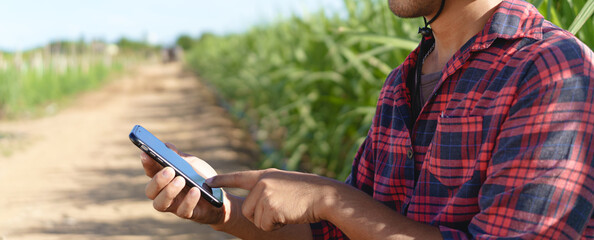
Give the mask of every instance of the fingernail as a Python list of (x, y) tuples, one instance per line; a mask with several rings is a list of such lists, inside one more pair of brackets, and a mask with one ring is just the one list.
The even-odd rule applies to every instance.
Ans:
[(184, 179), (182, 177), (178, 177), (174, 180), (173, 184), (178, 187), (181, 186), (182, 186)]
[(167, 167), (163, 172), (163, 176), (166, 177), (168, 177), (172, 175), (173, 173), (172, 174), (173, 170), (169, 167)]
[(142, 162), (146, 162), (146, 160), (143, 154), (141, 153), (140, 152), (139, 156)]
[(213, 178), (209, 178), (205, 180), (205, 183), (210, 185), (213, 181), (214, 176)]
[(195, 187), (194, 187), (189, 191), (191, 192), (189, 192), (192, 197), (194, 197), (198, 196), (199, 192), (199, 190)]

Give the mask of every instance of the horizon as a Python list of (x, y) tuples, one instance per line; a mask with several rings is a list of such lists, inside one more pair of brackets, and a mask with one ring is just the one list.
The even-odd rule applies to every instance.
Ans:
[(107, 0), (100, 3), (63, 0), (44, 2), (23, 1), (13, 1), (3, 4), (4, 12), (0, 17), (0, 22), (11, 23), (0, 28), (0, 52), (14, 52), (25, 51), (45, 46), (51, 42), (64, 41), (76, 42), (82, 39), (87, 43), (97, 39), (111, 44), (124, 37), (134, 41), (145, 41), (153, 45), (167, 46), (172, 45), (179, 36), (185, 34), (195, 38), (204, 33), (225, 34), (243, 32), (254, 26), (294, 15), (303, 16), (308, 13), (324, 10), (329, 13), (337, 13), (343, 6), (343, 0), (285, 0), (281, 2), (270, 0), (256, 0), (248, 2), (237, 0), (204, 3), (185, 0), (173, 0), (166, 3), (154, 0), (145, 1), (133, 0), (122, 2), (114, 0)]

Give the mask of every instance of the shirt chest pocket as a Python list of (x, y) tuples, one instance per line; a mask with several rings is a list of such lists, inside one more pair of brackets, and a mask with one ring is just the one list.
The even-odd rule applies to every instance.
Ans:
[(430, 173), (439, 181), (447, 187), (454, 188), (458, 187), (470, 180), (473, 176), (482, 142), (483, 119), (480, 115), (470, 117), (440, 117), (438, 121), (433, 141), (428, 153), (427, 167)]

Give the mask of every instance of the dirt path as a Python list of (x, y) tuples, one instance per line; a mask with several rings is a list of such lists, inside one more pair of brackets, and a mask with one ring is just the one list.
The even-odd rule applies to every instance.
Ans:
[(134, 124), (141, 124), (163, 140), (176, 144), (181, 150), (199, 156), (208, 161), (220, 172), (246, 170), (254, 158), (254, 144), (244, 132), (236, 127), (224, 110), (216, 105), (215, 96), (189, 73), (184, 73), (179, 65), (154, 65), (140, 68), (128, 77), (122, 77), (99, 91), (83, 95), (70, 107), (53, 116), (41, 119), (15, 122), (0, 122), (0, 240), (25, 239), (234, 239), (231, 236), (213, 231), (209, 227), (182, 220), (170, 214), (159, 213), (153, 210), (152, 203), (144, 196), (144, 188), (148, 179), (144, 174), (138, 157), (139, 152), (128, 139), (128, 134)]

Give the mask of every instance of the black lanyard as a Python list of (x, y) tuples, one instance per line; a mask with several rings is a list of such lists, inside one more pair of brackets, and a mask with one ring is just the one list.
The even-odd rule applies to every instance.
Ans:
[(425, 23), (424, 27), (420, 28), (418, 33), (422, 35), (422, 38), (418, 55), (417, 56), (417, 61), (414, 74), (409, 74), (407, 81), (407, 86), (410, 92), (411, 100), (411, 123), (411, 130), (422, 109), (421, 88), (421, 82), (422, 68), (424, 60), (430, 51), (435, 39), (431, 38), (432, 34), (432, 30), (428, 27), (431, 23), (435, 21), (437, 17), (441, 14), (445, 4), (445, 0), (442, 0), (440, 7), (438, 11), (435, 16), (428, 23), (425, 17), (423, 17)]

